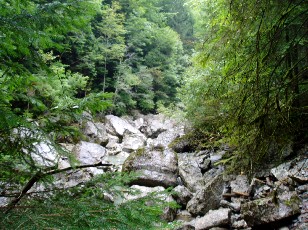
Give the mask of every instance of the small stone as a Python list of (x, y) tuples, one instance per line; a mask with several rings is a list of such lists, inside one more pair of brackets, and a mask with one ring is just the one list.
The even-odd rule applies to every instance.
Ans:
[(191, 221), (193, 218), (190, 213), (186, 210), (182, 210), (178, 211), (176, 216), (176, 220), (179, 220), (187, 222)]
[(241, 229), (249, 227), (248, 226), (246, 222), (244, 221), (246, 220), (238, 220), (240, 221), (235, 221), (232, 225), (232, 227), (236, 229)]
[(233, 193), (248, 194), (249, 194), (251, 190), (250, 187), (248, 177), (245, 175), (238, 175), (235, 180), (234, 180), (230, 182), (231, 190)]
[(239, 212), (241, 207), (241, 204), (239, 203), (231, 203), (225, 200), (221, 200), (220, 203), (221, 206), (225, 208), (229, 208), (236, 212)]
[(306, 184), (304, 185), (298, 186), (296, 189), (299, 193), (303, 193), (308, 191), (308, 184)]

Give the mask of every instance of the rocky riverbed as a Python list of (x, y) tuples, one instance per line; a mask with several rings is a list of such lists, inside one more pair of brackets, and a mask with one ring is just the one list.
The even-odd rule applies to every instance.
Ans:
[[(183, 143), (170, 147), (171, 142), (185, 134), (185, 125), (160, 115), (139, 115), (135, 117), (119, 117), (111, 115), (105, 116), (102, 122), (93, 122), (90, 118), (81, 124), (85, 139), (77, 144), (61, 143), (65, 148), (73, 152), (80, 164), (94, 164), (98, 162), (110, 163), (113, 167), (94, 167), (73, 171), (68, 175), (56, 177), (56, 186), (69, 187), (74, 186), (90, 179), (94, 176), (103, 173), (107, 170), (114, 171), (137, 172), (139, 176), (131, 183), (134, 188), (141, 190), (143, 194), (153, 191), (160, 191), (173, 186), (175, 193), (170, 199), (175, 200), (180, 206), (179, 210), (167, 209), (163, 218), (171, 222), (178, 221), (179, 225), (178, 229), (269, 229), (308, 229), (308, 170), (307, 149), (297, 158), (272, 168), (261, 170), (259, 175), (251, 178), (244, 174), (236, 175), (226, 175), (223, 166), (216, 164), (229, 149), (225, 147), (197, 152), (185, 152), (186, 148)], [(56, 162), (59, 168), (65, 168), (70, 166), (68, 159), (60, 155), (46, 143), (38, 143), (36, 162), (50, 167), (51, 162)], [(114, 197), (110, 196), (111, 202)], [(0, 202), (5, 203), (5, 199)]]

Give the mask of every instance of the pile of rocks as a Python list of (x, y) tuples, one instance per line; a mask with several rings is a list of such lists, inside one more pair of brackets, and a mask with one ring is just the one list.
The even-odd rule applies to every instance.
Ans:
[[(184, 147), (190, 143), (182, 143), (181, 149), (176, 146), (170, 147), (171, 142), (184, 135), (184, 125), (176, 122), (161, 115), (139, 115), (135, 118), (129, 117), (122, 118), (111, 115), (106, 115), (104, 122), (95, 122), (88, 120), (82, 124), (83, 131), (87, 141), (82, 141), (75, 145), (66, 143), (62, 144), (65, 148), (74, 153), (76, 160), (82, 165), (88, 165), (100, 162), (111, 163), (114, 167), (92, 167), (85, 169), (75, 170), (64, 176), (58, 176), (56, 182), (57, 186), (67, 187), (74, 186), (90, 179), (95, 175), (103, 173), (108, 170), (114, 171), (137, 172), (139, 176), (132, 183), (132, 188), (140, 190), (142, 196), (153, 191), (161, 191), (170, 187), (174, 188), (175, 194), (167, 199), (176, 201), (180, 206), (179, 210), (167, 209), (163, 218), (169, 221), (177, 221), (180, 226), (177, 230), (195, 229), (308, 229), (308, 194), (307, 189), (308, 171), (307, 150), (302, 156), (271, 169), (263, 172), (262, 176), (250, 179), (245, 175), (226, 175), (222, 166), (216, 164), (229, 149), (225, 146), (218, 150), (211, 150), (192, 153), (180, 152), (189, 149)], [(67, 158), (60, 156), (53, 149), (51, 153), (38, 155), (58, 160), (57, 164), (59, 168), (65, 168), (70, 166)], [(127, 200), (139, 198), (127, 196)]]
[[(152, 191), (170, 187), (174, 187), (176, 194), (172, 197), (181, 207), (177, 212), (170, 210), (166, 216), (168, 221), (178, 221), (182, 225), (177, 229), (214, 229), (218, 227), (228, 229), (274, 228), (303, 229), (307, 228), (307, 192), (308, 164), (305, 153), (302, 157), (262, 172), (262, 176), (249, 180), (248, 175), (225, 175), (223, 167), (216, 164), (229, 149), (226, 147), (216, 151), (212, 150), (193, 153), (181, 153), (180, 149), (188, 149), (184, 147), (180, 148), (173, 146), (174, 150), (168, 147), (171, 142), (184, 134), (184, 127), (171, 120), (167, 119), (160, 115), (139, 116), (136, 120), (129, 118), (124, 119), (110, 115), (106, 116), (105, 129), (109, 140), (98, 144), (106, 143), (106, 156), (103, 160), (108, 160), (115, 164), (118, 170), (138, 172), (139, 176), (132, 184), (142, 191)], [(84, 129), (87, 136), (95, 137), (95, 132)]]
[(225, 175), (221, 166), (215, 166), (215, 160), (226, 150), (221, 150), (217, 152), (204, 152), (187, 154), (183, 153), (179, 154), (179, 174), (184, 186), (178, 186), (174, 189), (179, 192), (179, 197), (175, 197), (177, 202), (182, 205), (182, 210), (179, 211), (176, 219), (183, 221), (182, 227), (177, 229), (215, 229), (218, 227), (225, 229), (307, 229), (308, 211), (307, 207), (308, 201), (308, 192), (307, 188), (308, 172), (308, 165), (307, 154), (283, 164), (262, 173), (262, 177), (256, 178), (249, 180), (247, 175)]

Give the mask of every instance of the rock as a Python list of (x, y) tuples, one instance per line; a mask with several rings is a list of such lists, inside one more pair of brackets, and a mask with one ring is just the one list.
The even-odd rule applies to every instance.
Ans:
[(104, 157), (104, 161), (108, 162), (109, 163), (113, 164), (116, 169), (116, 171), (120, 171), (122, 170), (122, 166), (127, 158), (129, 157), (129, 153), (125, 152), (121, 152), (116, 155), (106, 155), (108, 156)]
[(76, 145), (73, 150), (73, 151), (75, 154), (77, 159), (80, 163), (82, 165), (94, 164), (98, 163), (102, 161), (106, 154), (106, 149), (100, 145), (93, 143), (91, 143), (82, 141)]
[(308, 184), (306, 184), (304, 185), (298, 186), (296, 189), (299, 193), (303, 193), (308, 191)]
[(236, 194), (250, 194), (251, 189), (249, 183), (248, 177), (245, 175), (238, 175), (235, 180), (234, 180), (230, 182), (231, 192), (235, 193)]
[(301, 223), (301, 224), (297, 226), (296, 230), (307, 230), (308, 228), (308, 223)]
[(195, 220), (193, 220), (189, 222), (183, 222), (180, 227), (176, 228), (176, 230), (195, 230)]
[(64, 149), (65, 150), (71, 152), (72, 152), (75, 146), (75, 144), (65, 143), (60, 143), (60, 144)]
[[(139, 199), (147, 196), (151, 194), (156, 193), (152, 199), (156, 199), (161, 200), (164, 202), (174, 202), (173, 198), (171, 196), (167, 196), (164, 194), (160, 194), (165, 190), (164, 188), (160, 186), (156, 187), (148, 187), (142, 186), (134, 185), (130, 187), (138, 194), (135, 193), (134, 195), (130, 194), (125, 195), (125, 199), (124, 202), (128, 201), (129, 200)], [(170, 222), (174, 220), (176, 216), (176, 211), (175, 209), (168, 206), (168, 207), (165, 208), (163, 213), (161, 217), (162, 219), (167, 221)], [(147, 203), (147, 205), (151, 205), (151, 201), (150, 203)]]
[(136, 185), (132, 185), (130, 188), (135, 192), (129, 194), (125, 194), (124, 201), (133, 200), (145, 197), (150, 194), (153, 193), (157, 193), (161, 192), (165, 190), (164, 187), (160, 186), (154, 187), (149, 187)]
[(203, 188), (204, 184), (205, 185), (203, 176), (198, 164), (198, 158), (195, 157), (191, 154), (178, 154), (179, 174), (182, 180), (184, 185), (192, 192), (195, 192)]
[(186, 188), (187, 187), (181, 186), (180, 185), (176, 187), (172, 190), (176, 193), (173, 196), (178, 204), (182, 205), (183, 207), (187, 207), (186, 206), (188, 202), (192, 197), (192, 193)]
[(87, 111), (83, 111), (82, 114), (82, 119), (85, 120), (93, 120), (93, 117), (91, 113)]
[(108, 137), (105, 125), (102, 123), (96, 123), (89, 121), (87, 121), (84, 125), (83, 129), (83, 133), (96, 143), (102, 145), (106, 145), (108, 142)]
[(114, 197), (110, 194), (106, 192), (103, 192), (103, 199), (108, 202), (110, 203), (114, 203), (115, 201), (114, 202)]
[(118, 137), (116, 136), (111, 135), (109, 134), (108, 136), (109, 140), (107, 145), (106, 146), (106, 150), (107, 148), (108, 155), (116, 155), (122, 151), (122, 144), (119, 143), (120, 141)]
[(179, 210), (177, 213), (175, 221), (176, 220), (181, 221), (188, 222), (192, 221), (193, 218), (190, 213), (186, 210)]
[(137, 150), (138, 149), (145, 147), (146, 142), (146, 138), (143, 134), (139, 133), (141, 134), (128, 133), (130, 132), (125, 131), (123, 140), (122, 145), (122, 150), (130, 153)]
[(169, 144), (176, 139), (179, 135), (176, 131), (172, 130), (168, 130), (170, 131), (166, 131), (159, 134), (157, 138), (153, 140), (153, 147), (156, 148), (168, 148)]
[(124, 163), (122, 171), (131, 172), (135, 172), (139, 174), (137, 179), (131, 183), (134, 184), (152, 187), (159, 186), (169, 187), (173, 187), (177, 185), (178, 168), (177, 161), (177, 157), (175, 153), (169, 150), (159, 151), (155, 150), (151, 151), (148, 149), (140, 149), (130, 154)]
[(221, 151), (217, 152), (213, 152), (210, 154), (210, 158), (211, 162), (212, 165), (222, 159), (223, 155), (227, 152), (225, 151)]
[(258, 189), (254, 191), (254, 195), (253, 198), (256, 199), (267, 197), (270, 192), (272, 192), (272, 188), (267, 185), (264, 185), (258, 188)]
[(196, 230), (203, 230), (210, 229), (214, 227), (219, 227), (228, 226), (230, 222), (231, 209), (219, 209), (217, 210), (210, 210), (205, 216), (200, 218), (196, 220), (195, 227)]
[(184, 136), (180, 137), (177, 137), (170, 145), (171, 149), (177, 153), (182, 153), (193, 152), (193, 146), (191, 144), (191, 140)]
[(147, 137), (152, 138), (157, 138), (159, 134), (168, 130), (172, 129), (174, 125), (172, 121), (171, 120), (164, 117), (164, 116), (160, 114), (156, 115), (150, 114), (145, 116), (144, 117), (144, 122), (140, 129)]
[(4, 207), (8, 205), (10, 201), (10, 199), (6, 197), (0, 197), (0, 207)]
[(201, 173), (204, 173), (210, 169), (211, 164), (211, 160), (209, 159), (208, 159), (202, 158), (204, 159), (200, 159), (199, 164), (199, 168), (201, 169)]
[(28, 146), (22, 150), (24, 154), (31, 157), (31, 161), (29, 158), (25, 161), (29, 161), (30, 164), (34, 164), (38, 167), (54, 167), (57, 163), (60, 156), (57, 151), (54, 145), (48, 138), (40, 129), (37, 123), (35, 121), (33, 129), (31, 129), (24, 127), (13, 128), (10, 137), (12, 141), (18, 140), (17, 144), (18, 143), (23, 140), (27, 140)]
[[(175, 220), (177, 211), (176, 209), (169, 206), (165, 207), (162, 216), (161, 214), (161, 219), (162, 219), (168, 222), (171, 222)], [(171, 197), (173, 196), (167, 196), (169, 197), (165, 198), (165, 202), (175, 202), (173, 198)]]
[(272, 223), (278, 221), (295, 215), (300, 213), (300, 199), (295, 192), (286, 192), (277, 196), (276, 202), (278, 202), (277, 204), (273, 201), (273, 197), (269, 197), (256, 200), (242, 204), (241, 211), (242, 216), (249, 226), (253, 226)]
[(237, 220), (239, 221), (234, 221), (236, 222), (232, 223), (232, 228), (235, 229), (244, 229), (248, 227), (247, 222), (246, 224), (245, 220)]
[(290, 168), (291, 164), (291, 162), (287, 162), (285, 163), (284, 163), (276, 167), (271, 169), (271, 172), (276, 178), (277, 179), (281, 181), (290, 179), (288, 177), (288, 172)]
[(143, 124), (145, 124), (145, 121), (143, 117), (140, 117), (135, 120), (134, 121), (134, 125), (132, 126), (135, 126), (139, 131), (142, 127), (147, 126)]
[(211, 230), (229, 230), (229, 228), (228, 228), (215, 227), (211, 228), (209, 229)]
[(60, 157), (59, 161), (58, 162), (58, 169), (62, 169), (66, 168), (71, 167), (69, 160), (69, 158), (67, 157)]
[(300, 159), (302, 158), (296, 158), (295, 160), (284, 163), (275, 168), (271, 169), (271, 172), (278, 180), (291, 183), (290, 182), (290, 178), (295, 181), (301, 184), (307, 183), (308, 181), (308, 161), (306, 158)]
[(107, 132), (113, 135), (120, 136), (121, 138), (124, 134), (125, 130), (127, 130), (135, 134), (140, 133), (140, 131), (125, 120), (116, 116), (112, 115), (107, 115), (105, 118), (106, 122), (106, 126)]
[[(215, 168), (212, 168), (206, 172), (204, 173), (203, 178), (205, 184), (208, 184), (206, 183), (211, 182), (213, 178), (217, 175), (218, 175), (222, 174), (223, 170), (223, 167), (221, 166), (219, 166)], [(225, 190), (225, 185), (224, 188)]]
[(236, 202), (229, 202), (225, 200), (221, 200), (220, 203), (221, 206), (225, 208), (229, 208), (235, 212), (239, 212), (241, 207), (241, 204), (238, 202), (234, 203)]
[[(60, 188), (69, 188), (74, 187), (85, 182), (89, 181), (92, 177), (88, 171), (84, 169), (85, 170), (78, 170), (72, 171), (74, 170), (69, 171), (67, 174), (63, 174), (55, 175), (55, 184), (54, 182), (55, 187)], [(46, 190), (46, 188), (44, 185), (41, 190)], [(38, 190), (37, 188), (36, 191)]]
[(52, 167), (56, 165), (57, 164), (60, 157), (54, 146), (48, 141), (47, 140), (45, 141), (37, 142), (33, 144), (33, 148), (30, 150), (32, 150), (30, 153), (32, 159), (35, 163), (37, 166), (44, 167)]
[(224, 187), (224, 183), (223, 179), (222, 174), (218, 174), (210, 181), (205, 185), (203, 189), (199, 190), (195, 193), (193, 197), (188, 203), (186, 208), (191, 214), (195, 216), (205, 214), (210, 210), (213, 210), (219, 208), (221, 197)]

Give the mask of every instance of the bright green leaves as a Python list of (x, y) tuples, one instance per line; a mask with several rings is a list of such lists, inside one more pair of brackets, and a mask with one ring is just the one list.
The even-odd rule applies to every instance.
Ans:
[(76, 106), (74, 104), (74, 96), (77, 95), (78, 91), (82, 91), (86, 90), (87, 82), (89, 77), (85, 77), (78, 73), (71, 73), (70, 71), (66, 72), (64, 66), (60, 63), (54, 63), (50, 68), (52, 72), (48, 73), (43, 71), (35, 75), (38, 81), (35, 85), (35, 89), (39, 92), (41, 97), (46, 98), (47, 101), (49, 101), (50, 107), (64, 108)]
[[(0, 18), (2, 23), (0, 30), (0, 111), (1, 115), (0, 128), (0, 138), (2, 142), (0, 153), (1, 175), (7, 175), (0, 180), (4, 183), (13, 180), (16, 184), (25, 182), (24, 179), (37, 169), (29, 153), (35, 149), (34, 143), (38, 143), (43, 138), (50, 139), (50, 145), (63, 133), (76, 135), (70, 126), (80, 118), (82, 111), (100, 112), (110, 106), (110, 95), (104, 94), (91, 94), (85, 98), (89, 79), (79, 73), (68, 71), (64, 65), (59, 62), (59, 55), (53, 55), (64, 47), (61, 39), (68, 33), (75, 32), (86, 26), (95, 13), (99, 2), (95, 1), (28, 1), (8, 1), (0, 1)], [(34, 135), (22, 138), (15, 134), (19, 129)]]
[(31, 61), (39, 62), (39, 58), (36, 52), (40, 49), (56, 48), (59, 49), (62, 45), (58, 42), (66, 33), (74, 31), (79, 28), (84, 27), (89, 20), (89, 16), (95, 12), (94, 10), (97, 6), (97, 2), (87, 1), (71, 1), (67, 0), (61, 2), (55, 1), (51, 3), (39, 1), (9, 1), (1, 2), (0, 18), (1, 18), (2, 25), (0, 29), (0, 54), (1, 60), (0, 64), (2, 68), (9, 66), (16, 69), (17, 62), (20, 67), (24, 66), (27, 68), (35, 66), (37, 63), (31, 62)]

